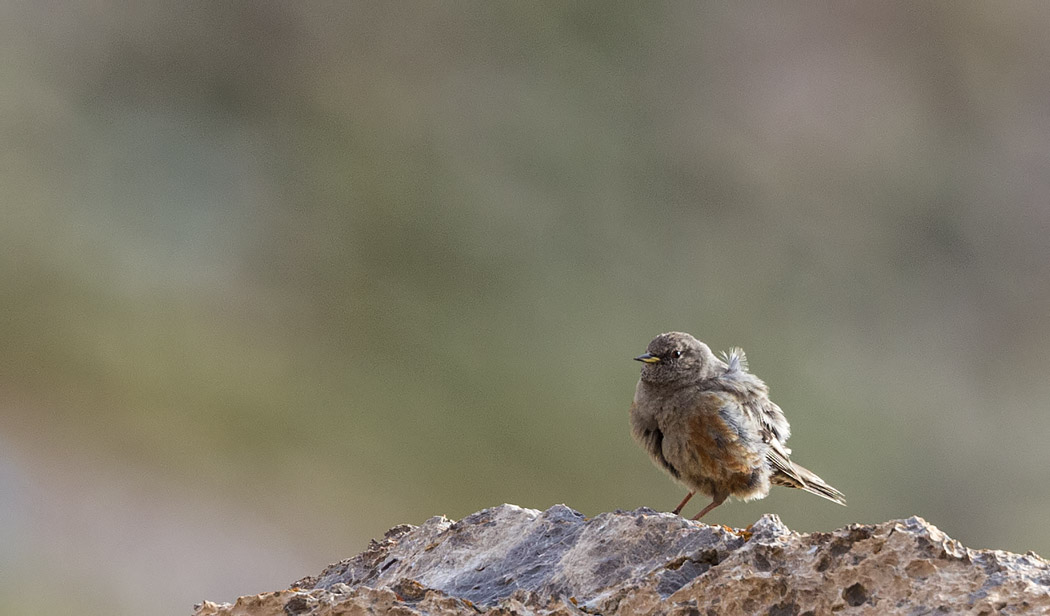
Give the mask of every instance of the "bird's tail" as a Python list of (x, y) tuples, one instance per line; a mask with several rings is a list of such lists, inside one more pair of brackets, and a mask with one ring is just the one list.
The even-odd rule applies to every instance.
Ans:
[(789, 474), (776, 470), (770, 480), (776, 484), (801, 489), (845, 506), (846, 502), (844, 495), (839, 491), (827, 483), (814, 473), (796, 463), (791, 462), (793, 473)]

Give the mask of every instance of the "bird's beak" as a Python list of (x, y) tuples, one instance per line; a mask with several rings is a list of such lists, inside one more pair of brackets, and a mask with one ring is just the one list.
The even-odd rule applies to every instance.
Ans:
[(660, 358), (649, 353), (645, 353), (632, 359), (639, 361), (650, 364), (659, 362)]

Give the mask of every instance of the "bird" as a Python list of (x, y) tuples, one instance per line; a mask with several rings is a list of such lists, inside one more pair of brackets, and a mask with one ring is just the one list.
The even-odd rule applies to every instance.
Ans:
[(630, 412), (632, 435), (649, 453), (655, 463), (690, 491), (673, 511), (677, 516), (697, 491), (713, 499), (692, 520), (698, 520), (731, 497), (745, 501), (767, 497), (771, 484), (800, 489), (845, 506), (845, 496), (811, 471), (791, 461), (791, 451), (785, 444), (790, 435), (790, 427), (781, 408), (769, 399), (768, 388), (764, 382), (749, 372), (746, 356), (741, 348), (733, 348), (717, 357), (706, 344), (685, 332), (668, 332), (657, 336), (648, 344), (645, 354), (632, 358), (643, 363)]

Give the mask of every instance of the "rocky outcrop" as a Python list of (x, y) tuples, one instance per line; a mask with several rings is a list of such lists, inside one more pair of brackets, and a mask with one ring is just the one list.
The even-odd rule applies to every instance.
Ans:
[(561, 504), (543, 512), (506, 505), (477, 512), (457, 522), (436, 516), (418, 527), (397, 525), (360, 555), (330, 566), (319, 575), (301, 580), (288, 590), (240, 598), (233, 604), (201, 603), (195, 615), (281, 616), (355, 614), (441, 615), (512, 614), (645, 614), (798, 616), (828, 614), (1050, 614), (1050, 563), (1031, 552), (1023, 555), (991, 550), (969, 550), (918, 517), (875, 525), (854, 525), (829, 533), (800, 534), (785, 527), (775, 515), (765, 515), (746, 531), (713, 526), (646, 509), (607, 513), (589, 519)]

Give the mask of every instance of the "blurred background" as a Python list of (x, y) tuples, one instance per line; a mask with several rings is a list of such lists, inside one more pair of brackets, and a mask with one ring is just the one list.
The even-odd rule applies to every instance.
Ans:
[(541, 510), (562, 502), (588, 515), (643, 506), (669, 511), (683, 494), (630, 438), (627, 414), (646, 343), (663, 330), (688, 330), (717, 349), (741, 345), (792, 423), (794, 458), (848, 494), (848, 509), (796, 491), (775, 489), (765, 501), (724, 505), (708, 521), (743, 526), (772, 511), (799, 532), (920, 515), (969, 547), (1050, 553), (1050, 447), (1050, 4), (1030, 2), (735, 3), (477, 2), (422, 3), (140, 2), (129, 5), (98, 0), (74, 5), (9, 1), (0, 7), (0, 182), (4, 192), (0, 248), (0, 612), (24, 614), (189, 614), (194, 603), (274, 590), (360, 551), (389, 527), (442, 514), (455, 518), (506, 502)]

